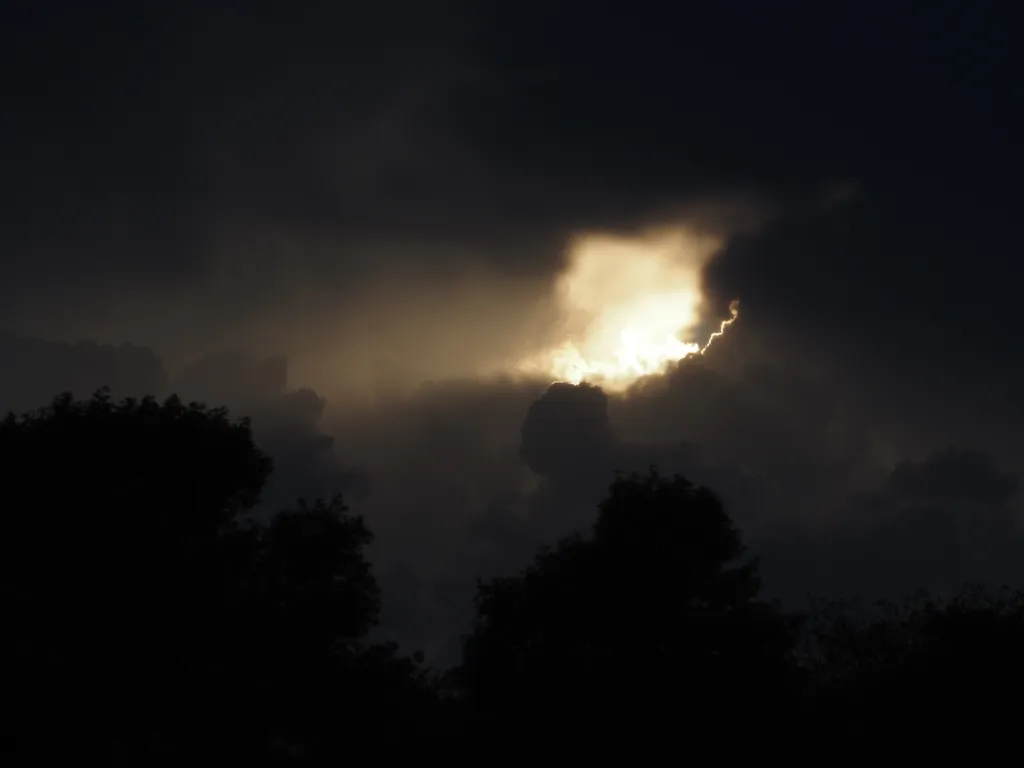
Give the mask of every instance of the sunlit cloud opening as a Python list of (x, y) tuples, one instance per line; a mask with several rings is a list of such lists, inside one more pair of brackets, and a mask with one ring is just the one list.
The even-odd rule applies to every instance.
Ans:
[(612, 391), (623, 391), (641, 377), (664, 372), (668, 366), (693, 354), (701, 354), (737, 318), (738, 303), (730, 305), (732, 317), (722, 323), (721, 328), (703, 343), (690, 337), (700, 321), (702, 268), (724, 244), (720, 238), (680, 228), (653, 232), (639, 238), (596, 235), (581, 236), (572, 242), (567, 267), (555, 285), (555, 299), (564, 324), (564, 342), (518, 363), (519, 371), (549, 375), (558, 380), (576, 384), (586, 381)]

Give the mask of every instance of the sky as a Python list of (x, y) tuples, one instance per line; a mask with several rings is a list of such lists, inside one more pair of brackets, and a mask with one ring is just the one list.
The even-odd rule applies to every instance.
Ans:
[(376, 3), (72, 2), (8, 2), (1, 13), (0, 410), (38, 408), (63, 389), (85, 395), (104, 384), (120, 395), (181, 393), (252, 416), (256, 437), (278, 461), (264, 504), (341, 490), (378, 535), (372, 552), (386, 600), (382, 632), (449, 662), (471, 612), (474, 578), (516, 572), (542, 544), (587, 526), (615, 470), (679, 471), (719, 492), (762, 563), (765, 591), (793, 602), (808, 592), (871, 597), (1024, 577), (1022, 514), (1024, 325), (1017, 307), (1021, 160), (1014, 32), (1000, 4), (874, 2), (705, 4), (384, 0)]

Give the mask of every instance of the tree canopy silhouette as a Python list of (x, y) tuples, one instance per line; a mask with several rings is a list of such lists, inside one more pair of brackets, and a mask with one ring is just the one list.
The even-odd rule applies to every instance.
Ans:
[(742, 537), (713, 493), (678, 476), (667, 478), (654, 472), (618, 478), (611, 486), (590, 535), (569, 537), (540, 555), (521, 575), (478, 584), (478, 616), (456, 676), (471, 707), (479, 713), (514, 717), (627, 719), (674, 718), (694, 722), (695, 714), (729, 721), (745, 708), (761, 709), (760, 692), (788, 686), (793, 627), (775, 608), (757, 600), (759, 586), (755, 562), (746, 559)]
[(715, 758), (768, 751), (820, 758), (820, 746), (837, 742), (875, 751), (899, 743), (928, 753), (1005, 737), (1024, 716), (1015, 694), (1024, 680), (1024, 595), (971, 588), (949, 599), (923, 596), (858, 617), (843, 606), (820, 604), (800, 618), (760, 599), (757, 566), (719, 499), (709, 489), (653, 471), (616, 478), (588, 534), (572, 536), (541, 552), (519, 575), (478, 582), (477, 617), (452, 681), (456, 703), (441, 702), (436, 679), (418, 656), (403, 657), (395, 646), (367, 640), (380, 612), (381, 595), (365, 550), (373, 538), (363, 519), (350, 513), (340, 497), (299, 502), (261, 521), (252, 515), (272, 462), (255, 446), (247, 420), (177, 398), (112, 401), (104, 390), (86, 402), (62, 395), (44, 409), (0, 421), (0, 503), (4, 514), (0, 553), (0, 586), (6, 622), (0, 645), (11, 742), (54, 764), (177, 764), (197, 759), (222, 764), (332, 764), (352, 755), (354, 725), (370, 720), (400, 725), (403, 738), (375, 746), (378, 753), (404, 749), (409, 738), (436, 757), (472, 745), (491, 727), (509, 729), (509, 720), (591, 719), (625, 726), (632, 737), (650, 722), (664, 734), (693, 733), (714, 747)]
[(10, 628), (3, 641), (11, 697), (24, 735), (49, 749), (51, 759), (67, 760), (70, 756), (112, 759), (118, 752), (152, 760), (173, 755), (269, 758), (272, 754), (315, 755), (331, 750), (338, 719), (346, 714), (418, 713), (432, 701), (433, 682), (415, 661), (398, 657), (393, 646), (372, 646), (364, 639), (380, 612), (379, 590), (363, 549), (373, 538), (360, 517), (350, 516), (340, 498), (299, 504), (261, 524), (248, 517), (271, 470), (271, 461), (254, 445), (247, 420), (232, 422), (225, 410), (180, 402), (177, 398), (112, 401), (103, 390), (86, 402), (62, 395), (44, 409), (0, 421), (0, 475), (5, 515), (2, 551), (3, 587)]
[(941, 597), (921, 592), (899, 603), (882, 601), (871, 611), (857, 611), (842, 603), (820, 603), (806, 624), (800, 655), (809, 672), (807, 708), (803, 718), (806, 733), (820, 741), (839, 740), (855, 741), (861, 748), (880, 749), (902, 744), (938, 756), (953, 747), (976, 746), (1010, 736), (1024, 719), (1024, 709), (1019, 702), (1019, 691), (1024, 679), (1024, 594), (1006, 589), (995, 590), (970, 585), (957, 594)]

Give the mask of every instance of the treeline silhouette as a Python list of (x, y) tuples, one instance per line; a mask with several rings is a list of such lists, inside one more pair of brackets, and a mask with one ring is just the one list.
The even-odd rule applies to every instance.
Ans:
[(247, 420), (231, 421), (226, 410), (170, 399), (112, 400), (104, 390), (86, 401), (60, 395), (48, 407), (0, 422), (0, 475), (4, 513), (2, 556), (5, 751), (18, 754), (22, 765), (176, 765), (195, 760), (223, 765), (334, 764), (360, 755), (481, 756), (479, 743), (540, 747), (553, 722), (601, 723), (600, 735), (667, 744), (691, 762), (719, 762), (766, 754), (829, 761), (854, 752), (911, 748), (915, 757), (1012, 744), (1022, 713), (1019, 692), (1024, 676), (1024, 596), (1006, 589), (967, 588), (954, 597), (919, 596), (859, 613), (845, 605), (820, 601), (799, 614), (759, 598), (757, 565), (716, 495), (681, 478), (651, 472), (616, 477), (589, 533), (572, 536), (543, 551), (518, 576), (478, 582), (475, 620), (458, 667), (443, 673), (426, 668), (422, 657), (368, 639), (380, 611), (380, 593), (364, 549), (373, 535), (339, 498), (298, 503), (261, 523), (250, 516), (273, 464), (254, 444)]

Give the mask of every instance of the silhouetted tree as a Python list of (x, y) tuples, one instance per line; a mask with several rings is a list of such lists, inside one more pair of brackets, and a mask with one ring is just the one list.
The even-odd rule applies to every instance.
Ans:
[(819, 741), (843, 741), (870, 749), (890, 748), (897, 745), (913, 747), (917, 754), (944, 755), (954, 748), (982, 749), (1011, 736), (1024, 721), (1024, 708), (1018, 699), (1024, 677), (1024, 593), (971, 586), (950, 597), (935, 597), (921, 592), (901, 603), (881, 602), (871, 611), (858, 612), (841, 603), (821, 603), (806, 624), (801, 656), (811, 675), (804, 721), (807, 734)]
[(0, 422), (0, 484), (4, 514), (3, 567), (5, 688), (22, 735), (54, 761), (136, 759), (176, 761), (216, 756), (220, 760), (327, 755), (343, 716), (382, 715), (388, 707), (422, 714), (432, 701), (434, 682), (415, 660), (399, 658), (394, 647), (368, 645), (363, 638), (379, 614), (379, 590), (362, 548), (373, 538), (361, 518), (349, 515), (340, 499), (298, 505), (261, 525), (247, 518), (271, 469), (271, 461), (254, 446), (247, 420), (232, 423), (225, 410), (181, 403), (177, 398), (112, 401), (103, 390), (87, 402), (59, 396), (48, 408)]
[[(262, 731), (308, 758), (337, 759), (351, 746), (345, 722), (415, 722), (429, 718), (435, 701), (434, 677), (422, 667), (422, 657), (402, 657), (394, 644), (369, 644), (364, 637), (376, 623), (380, 608), (379, 589), (362, 549), (373, 540), (361, 517), (350, 516), (338, 496), (329, 503), (320, 502), (310, 505), (300, 501), (296, 510), (281, 512), (265, 527), (257, 528), (248, 578), (253, 580), (242, 594), (249, 599), (247, 636), (261, 639), (249, 651), (252, 668), (238, 670), (249, 686), (258, 681), (263, 687), (259, 694), (246, 696), (254, 704), (242, 722), (259, 723)], [(261, 664), (259, 657), (275, 660), (273, 665)]]
[(555, 549), (543, 551), (521, 575), (478, 584), (478, 617), (457, 676), (469, 706), (482, 714), (541, 718), (666, 719), (678, 726), (729, 728), (746, 714), (763, 713), (790, 690), (793, 625), (773, 607), (757, 601), (756, 563), (744, 560), (742, 538), (714, 494), (679, 477), (665, 478), (653, 472), (616, 479), (600, 509), (591, 535), (566, 538)]

